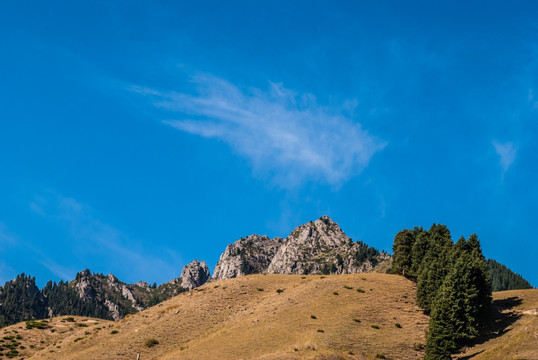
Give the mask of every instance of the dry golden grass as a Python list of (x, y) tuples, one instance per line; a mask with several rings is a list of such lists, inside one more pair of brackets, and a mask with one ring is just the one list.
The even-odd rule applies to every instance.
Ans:
[(0, 329), (0, 352), (2, 358), (7, 358), (9, 350), (6, 346), (12, 344), (16, 344), (15, 348), (19, 354), (14, 359), (27, 358), (34, 353), (47, 351), (51, 354), (61, 352), (64, 347), (78, 338), (87, 338), (98, 332), (105, 331), (110, 332), (109, 327), (113, 326), (114, 322), (105, 320), (88, 318), (75, 316), (71, 317), (70, 321), (66, 321), (67, 315), (46, 320), (46, 328), (42, 329), (33, 328), (28, 329), (25, 322), (17, 324)]
[[(107, 331), (93, 331), (82, 340), (74, 342), (76, 335), (64, 340), (59, 349), (52, 345), (34, 352), (32, 359), (136, 359), (139, 353), (142, 360), (154, 359), (374, 359), (380, 353), (388, 359), (418, 359), (423, 355), (412, 348), (415, 343), (424, 344), (428, 319), (415, 304), (415, 285), (401, 276), (371, 273), (332, 276), (254, 275), (207, 284), (197, 290), (179, 295), (159, 305), (114, 323)], [(149, 347), (144, 344), (150, 339), (158, 340), (158, 344)], [(110, 334), (111, 329), (117, 330), (118, 334)], [(402, 328), (395, 327), (395, 323), (401, 324)], [(378, 324), (379, 330), (370, 326)]]
[(499, 323), (491, 337), (483, 342), (465, 350), (456, 358), (462, 359), (485, 360), (497, 360), (526, 359), (531, 360), (538, 359), (538, 289), (530, 289), (528, 290), (516, 290), (497, 292), (493, 293), (494, 304), (501, 311), (501, 315), (495, 320)]

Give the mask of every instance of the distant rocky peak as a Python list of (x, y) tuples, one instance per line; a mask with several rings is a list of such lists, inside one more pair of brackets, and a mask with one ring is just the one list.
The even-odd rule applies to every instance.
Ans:
[(254, 273), (262, 273), (266, 270), (275, 254), (283, 242), (282, 238), (276, 237), (272, 239), (265, 235), (258, 235), (254, 234), (238, 240), (232, 244), (228, 245), (220, 257), (213, 274), (213, 279), (217, 280), (233, 278)]
[(194, 260), (183, 268), (181, 275), (181, 287), (191, 290), (192, 289), (200, 286), (207, 282), (210, 276), (210, 273), (207, 265), (205, 261), (199, 262), (198, 260)]
[(333, 221), (327, 216), (323, 216), (313, 222), (309, 222), (299, 226), (293, 230), (286, 240), (285, 244), (294, 243), (300, 245), (328, 248), (326, 247), (338, 247), (348, 244), (350, 241), (349, 237), (342, 231), (337, 223)]

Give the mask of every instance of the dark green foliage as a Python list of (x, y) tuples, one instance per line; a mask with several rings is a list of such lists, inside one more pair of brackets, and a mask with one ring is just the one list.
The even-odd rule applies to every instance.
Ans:
[[(108, 300), (118, 305), (120, 317), (137, 312), (131, 301), (123, 296), (121, 291), (117, 291), (117, 285), (128, 287), (133, 293), (139, 307), (146, 308), (157, 304), (185, 290), (176, 282), (171, 282), (155, 287), (144, 288), (137, 285), (126, 285), (113, 278), (116, 285), (110, 283), (111, 279), (101, 274), (91, 274), (88, 269), (77, 274), (75, 280), (70, 283), (61, 281), (58, 283), (49, 281), (41, 291), (35, 284), (35, 279), (22, 274), (12, 281), (8, 281), (4, 286), (0, 286), (0, 327), (23, 321), (29, 321), (49, 317), (49, 310), (54, 316), (63, 315), (72, 315), (93, 317), (113, 320), (112, 316), (104, 302)], [(84, 295), (82, 299), (76, 287), (81, 281), (86, 283)]]
[[(72, 315), (96, 317), (97, 318), (111, 319), (108, 309), (100, 298), (95, 290), (95, 287), (90, 288), (88, 292), (88, 297), (84, 299), (80, 297), (75, 288), (68, 283), (61, 281), (57, 283), (49, 281), (43, 289), (43, 294), (47, 299), (48, 304), (54, 315)], [(80, 272), (77, 277), (80, 281)]]
[(359, 265), (366, 261), (370, 261), (373, 267), (377, 264), (377, 259), (380, 254), (380, 252), (376, 249), (372, 247), (369, 247), (368, 245), (361, 241), (356, 241), (359, 246), (359, 250), (356, 251), (355, 256), (355, 265)]
[(412, 263), (412, 251), (416, 236), (415, 232), (406, 229), (399, 232), (395, 237), (393, 247), (393, 255), (392, 273), (407, 276), (409, 277)]
[(417, 303), (431, 316), (426, 346), (425, 360), (450, 359), (450, 354), (480, 334), (480, 324), (491, 302), (491, 287), (485, 259), (482, 253), (478, 237), (474, 234), (467, 240), (461, 238), (453, 245), (450, 233), (445, 225), (434, 224), (427, 232), (422, 229), (404, 230), (395, 236), (393, 272), (403, 274), (417, 282)]
[(33, 328), (40, 329), (45, 329), (49, 327), (49, 325), (45, 322), (41, 321), (29, 320), (30, 321), (26, 321), (26, 328), (29, 329), (35, 329)]
[(486, 262), (491, 281), (492, 287), (492, 291), (499, 291), (521, 289), (528, 289), (532, 288), (529, 282), (519, 275), (513, 272), (508, 268), (506, 266), (491, 259), (487, 259)]
[(41, 292), (35, 284), (35, 278), (23, 274), (17, 276), (13, 281), (9, 281), (2, 287), (0, 287), (0, 327), (6, 326), (23, 320), (40, 319), (45, 318), (47, 314), (45, 304), (46, 302)]

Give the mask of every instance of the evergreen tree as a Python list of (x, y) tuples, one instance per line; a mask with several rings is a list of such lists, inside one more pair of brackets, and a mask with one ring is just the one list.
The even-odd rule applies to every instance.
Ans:
[(419, 270), (417, 282), (417, 303), (424, 309), (426, 313), (430, 313), (434, 299), (446, 276), (452, 265), (451, 251), (452, 243), (450, 233), (445, 225), (441, 225), (433, 224), (427, 234), (428, 242), (427, 251), (421, 260), (421, 264), (418, 268)]
[(481, 251), (477, 236), (473, 234), (468, 241), (460, 238), (453, 248), (452, 258), (456, 259), (445, 278), (432, 306), (429, 331), (426, 347), (426, 359), (450, 359), (449, 354), (459, 346), (478, 336), (480, 323), (484, 317), (491, 301), (491, 295), (489, 277), (485, 261)]
[(410, 275), (410, 273), (412, 262), (412, 251), (413, 245), (415, 241), (415, 233), (410, 230), (406, 229), (401, 231), (395, 236), (393, 246), (393, 256), (392, 273), (408, 276)]

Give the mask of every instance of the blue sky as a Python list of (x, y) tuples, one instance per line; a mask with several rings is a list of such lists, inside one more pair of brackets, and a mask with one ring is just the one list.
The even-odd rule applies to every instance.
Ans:
[(126, 282), (141, 280), (160, 283), (179, 276), (182, 266), (194, 259), (206, 260), (212, 269), (227, 244), (252, 233), (286, 236), (294, 227), (325, 214), (336, 220), (350, 237), (389, 251), (395, 234), (402, 229), (441, 223), (448, 225), (454, 239), (477, 232), (486, 256), (504, 263), (538, 287), (536, 226), (538, 222), (538, 5), (534, 2), (433, 2), (214, 1), (204, 2), (78, 1), (60, 2), (4, 1), (0, 17), (0, 283), (22, 272), (33, 274), (42, 286), (47, 280), (72, 279), (76, 272), (88, 268), (95, 272), (113, 273)]

